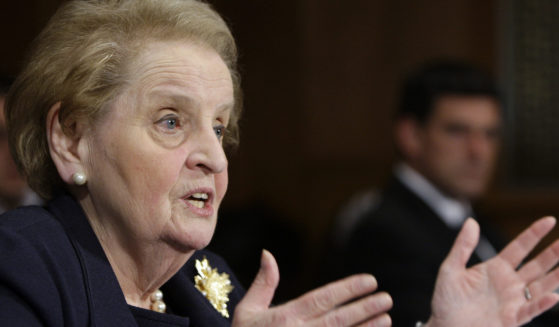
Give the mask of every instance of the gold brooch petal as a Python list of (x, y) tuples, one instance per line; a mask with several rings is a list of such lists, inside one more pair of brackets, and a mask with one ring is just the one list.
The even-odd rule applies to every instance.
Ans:
[(229, 300), (228, 294), (232, 291), (233, 287), (230, 281), (228, 273), (218, 273), (217, 269), (210, 266), (208, 260), (204, 257), (203, 261), (197, 260), (195, 262), (195, 266), (197, 270), (198, 274), (194, 279), (196, 288), (205, 296), (216, 310), (224, 317), (229, 318), (229, 314), (227, 308), (227, 303)]

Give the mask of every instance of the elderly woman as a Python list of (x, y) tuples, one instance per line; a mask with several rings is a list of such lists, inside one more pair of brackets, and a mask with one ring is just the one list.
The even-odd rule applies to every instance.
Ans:
[[(17, 162), (32, 188), (50, 202), (44, 207), (25, 207), (4, 214), (0, 219), (0, 325), (19, 326), (389, 326), (390, 296), (374, 292), (377, 283), (371, 275), (358, 275), (327, 285), (283, 305), (269, 308), (280, 275), (271, 253), (263, 252), (260, 270), (247, 294), (221, 258), (203, 249), (212, 239), (219, 205), (227, 189), (227, 160), (222, 146), (235, 142), (241, 106), (239, 78), (236, 68), (236, 45), (223, 20), (206, 4), (193, 0), (82, 0), (67, 3), (57, 12), (38, 39), (27, 64), (9, 94), (6, 110), (11, 146)], [(535, 223), (492, 260), (467, 270), (464, 266), (477, 241), (478, 227), (471, 219), (465, 224), (447, 260), (443, 263), (433, 301), (433, 316), (427, 326), (517, 326), (546, 310), (559, 300), (551, 291), (559, 285), (558, 272), (548, 272), (559, 258), (559, 246), (555, 244), (519, 270), (515, 270), (523, 258), (553, 226), (556, 220), (547, 217)]]

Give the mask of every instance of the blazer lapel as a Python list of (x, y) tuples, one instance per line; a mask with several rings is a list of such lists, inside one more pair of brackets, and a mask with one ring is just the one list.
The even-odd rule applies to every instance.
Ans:
[(137, 326), (135, 319), (129, 309), (115, 274), (109, 262), (80, 205), (69, 195), (63, 195), (50, 203), (48, 208), (61, 223), (68, 232), (70, 240), (74, 247), (82, 269), (90, 308), (90, 326), (119, 326)]

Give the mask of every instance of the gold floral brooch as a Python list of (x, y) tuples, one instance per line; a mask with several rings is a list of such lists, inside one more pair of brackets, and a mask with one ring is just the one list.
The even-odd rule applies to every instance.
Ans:
[(195, 262), (195, 266), (197, 270), (198, 274), (194, 279), (196, 288), (205, 296), (216, 310), (224, 317), (229, 318), (229, 314), (227, 308), (227, 303), (229, 300), (228, 294), (232, 291), (233, 287), (230, 281), (228, 273), (218, 273), (217, 269), (210, 266), (208, 260), (204, 257), (203, 261), (197, 260)]

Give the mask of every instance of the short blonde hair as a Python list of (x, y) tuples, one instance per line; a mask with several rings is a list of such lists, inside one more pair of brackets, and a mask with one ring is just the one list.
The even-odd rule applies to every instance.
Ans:
[(225, 144), (229, 145), (238, 143), (238, 122), (242, 105), (239, 74), (237, 68), (237, 51), (235, 42), (229, 29), (221, 17), (206, 3), (195, 0), (74, 0), (63, 5), (50, 20), (48, 24), (35, 41), (26, 66), (13, 85), (7, 98), (6, 111), (10, 148), (18, 166), (32, 188), (45, 199), (49, 199), (66, 188), (50, 157), (46, 132), (46, 117), (50, 108), (57, 103), (61, 103), (59, 118), (66, 133), (70, 131), (68, 127), (78, 120), (93, 122), (103, 114), (101, 109), (119, 94), (129, 78), (126, 73), (126, 68), (140, 53), (148, 41), (186, 41), (195, 42), (208, 46), (217, 52), (228, 67), (232, 77), (235, 96), (235, 107), (232, 112), (227, 133), (224, 140)]

